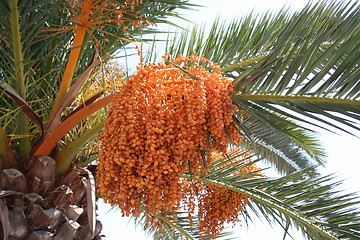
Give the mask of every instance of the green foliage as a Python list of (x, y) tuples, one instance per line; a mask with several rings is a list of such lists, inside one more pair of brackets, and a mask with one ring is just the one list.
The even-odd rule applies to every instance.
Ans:
[[(352, 195), (336, 192), (333, 176), (322, 177), (317, 175), (313, 166), (324, 163), (324, 152), (321, 147), (320, 141), (316, 140), (314, 126), (331, 130), (336, 128), (355, 135), (360, 131), (360, 82), (359, 67), (360, 11), (357, 1), (342, 1), (328, 0), (309, 5), (301, 11), (293, 13), (288, 10), (260, 15), (253, 14), (228, 22), (216, 21), (208, 32), (205, 26), (195, 26), (192, 30), (174, 34), (174, 41), (167, 43), (167, 52), (174, 56), (179, 54), (190, 55), (194, 52), (220, 65), (224, 75), (234, 79), (234, 90), (231, 96), (238, 109), (234, 114), (234, 123), (244, 139), (240, 147), (246, 150), (236, 153), (240, 155), (251, 149), (254, 159), (269, 161), (283, 176), (276, 179), (258, 177), (258, 173), (234, 174), (245, 166), (241, 164), (221, 165), (227, 162), (216, 162), (207, 176), (201, 176), (198, 181), (223, 187), (249, 196), (254, 200), (242, 214), (248, 219), (250, 210), (270, 221), (280, 223), (286, 231), (291, 226), (298, 228), (310, 239), (359, 239), (360, 219), (357, 208), (359, 203)], [(26, 158), (47, 136), (42, 134), (47, 125), (72, 46), (74, 32), (71, 6), (68, 1), (22, 0), (0, 0), (0, 169), (16, 165), (15, 159), (24, 164)], [(121, 27), (114, 22), (92, 28), (86, 34), (72, 84), (82, 78), (86, 78), (75, 95), (80, 96), (88, 82), (86, 74), (98, 50), (103, 65), (109, 64), (109, 59), (127, 49), (130, 42), (145, 41), (144, 36), (158, 32), (149, 22), (142, 26), (131, 24), (135, 16), (127, 13), (127, 19)], [(106, 111), (101, 111), (96, 115), (83, 121), (61, 139), (51, 153), (52, 157), (58, 153), (61, 172), (74, 163), (83, 166), (96, 158), (96, 152), (87, 150), (92, 146), (91, 142), (100, 130)], [(185, 212), (151, 215), (162, 224), (162, 228), (149, 229), (149, 223), (146, 217), (138, 219), (148, 230), (163, 234), (157, 239), (200, 239), (200, 233), (197, 229), (198, 221), (195, 216), (192, 227)], [(172, 24), (167, 17), (178, 17), (176, 9), (187, 9), (195, 6), (184, 0), (144, 0), (140, 7), (136, 7), (139, 16), (155, 24), (162, 23)], [(88, 101), (73, 98), (60, 114), (60, 124), (75, 111), (102, 98), (102, 91)], [(183, 178), (193, 178), (190, 174), (184, 173)], [(13, 148), (19, 142), (19, 148)], [(230, 236), (224, 233), (223, 238)], [(124, 0), (116, 1), (124, 4)]]
[(174, 56), (180, 54), (187, 55), (192, 53), (201, 54), (220, 65), (225, 75), (234, 79), (235, 83), (232, 100), (241, 110), (234, 116), (240, 132), (245, 138), (243, 145), (250, 148), (260, 156), (266, 155), (266, 159), (275, 165), (279, 172), (286, 173), (314, 164), (308, 160), (313, 159), (317, 164), (322, 164), (324, 154), (314, 136), (314, 127), (330, 130), (336, 128), (355, 135), (360, 129), (358, 122), (360, 113), (359, 76), (359, 21), (360, 14), (358, 2), (349, 1), (320, 1), (294, 13), (284, 9), (277, 13), (266, 13), (262, 15), (251, 14), (228, 23), (217, 19), (208, 32), (206, 26), (195, 26), (192, 30), (177, 33), (168, 45), (167, 51)]
[[(207, 175), (202, 177), (198, 180), (206, 184), (211, 184), (229, 189), (247, 195), (253, 199), (242, 214), (246, 219), (251, 220), (250, 213), (254, 216), (260, 217), (265, 219), (271, 224), (277, 223), (281, 225), (285, 231), (285, 234), (291, 234), (286, 231), (291, 227), (302, 231), (306, 239), (358, 239), (360, 236), (358, 231), (360, 219), (360, 215), (357, 209), (360, 203), (355, 194), (349, 194), (336, 190), (342, 182), (335, 182), (334, 176), (314, 176), (312, 173), (314, 169), (308, 168), (280, 178), (274, 179), (266, 177), (259, 177), (259, 173), (235, 174), (239, 170), (246, 165), (225, 165), (226, 161), (219, 160), (217, 164), (213, 166), (212, 171)], [(179, 212), (174, 217), (174, 213), (162, 216), (153, 216), (164, 223), (165, 227), (153, 230), (159, 235), (159, 239), (172, 239), (171, 236), (176, 236), (180, 239), (195, 239), (199, 237), (197, 230), (198, 221), (195, 216), (192, 223), (187, 219), (185, 213)], [(183, 174), (184, 178), (192, 179), (191, 175)], [(148, 224), (147, 219), (142, 219), (144, 225)], [(229, 231), (225, 235), (231, 236)]]

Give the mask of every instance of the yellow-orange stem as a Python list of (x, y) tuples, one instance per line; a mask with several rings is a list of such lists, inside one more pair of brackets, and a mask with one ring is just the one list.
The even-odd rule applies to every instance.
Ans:
[(61, 102), (65, 95), (68, 91), (72, 81), (74, 73), (76, 69), (81, 50), (81, 47), (83, 43), (87, 29), (88, 29), (87, 23), (89, 22), (89, 15), (91, 7), (92, 0), (85, 0), (79, 17), (79, 22), (77, 26), (69, 57), (65, 69), (64, 73), (56, 99), (53, 107), (51, 112), (49, 124), (50, 124), (55, 116), (52, 116), (59, 111), (56, 110), (61, 104)]
[(64, 73), (60, 86), (58, 94), (54, 105), (54, 109), (56, 109), (61, 101), (68, 90), (72, 81), (73, 77), (77, 64), (81, 49), (81, 47), (86, 31), (86, 27), (80, 26), (76, 31), (72, 47), (73, 48), (70, 53), (66, 67)]

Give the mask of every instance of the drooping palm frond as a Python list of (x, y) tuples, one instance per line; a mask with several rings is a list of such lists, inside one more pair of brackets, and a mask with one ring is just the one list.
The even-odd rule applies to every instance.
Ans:
[(357, 207), (359, 203), (353, 195), (341, 193), (335, 189), (339, 183), (334, 183), (334, 179), (332, 176), (301, 179), (305, 175), (304, 171), (310, 171), (307, 169), (278, 179), (272, 180), (264, 178), (262, 180), (258, 179), (238, 180), (235, 177), (226, 179), (222, 178), (216, 178), (210, 175), (200, 180), (205, 183), (220, 186), (240, 192), (249, 196), (254, 200), (249, 209), (254, 210), (255, 205), (261, 210), (255, 214), (260, 215), (265, 215), (265, 218), (271, 221), (278, 222), (286, 229), (292, 225), (299, 229), (310, 239), (354, 239), (359, 238), (360, 216)]
[[(206, 237), (204, 238), (203, 235), (198, 229), (199, 224), (197, 216), (192, 217), (191, 222), (187, 212), (178, 212), (170, 213), (160, 215), (158, 214), (152, 214), (151, 217), (161, 225), (151, 227), (152, 221), (150, 221), (148, 217), (144, 215), (141, 215), (135, 218), (135, 221), (137, 225), (142, 227), (147, 234), (152, 235), (154, 240), (188, 240), (203, 239), (207, 239)], [(231, 229), (226, 228), (216, 239), (223, 240), (229, 240), (236, 239), (235, 234), (231, 232)]]
[[(213, 170), (207, 175), (198, 180), (204, 183), (224, 187), (244, 194), (252, 198), (248, 211), (257, 211), (255, 215), (262, 215), (271, 222), (279, 222), (285, 230), (290, 226), (294, 226), (302, 231), (307, 238), (312, 239), (355, 239), (359, 238), (360, 214), (358, 210), (359, 202), (354, 194), (350, 194), (344, 193), (338, 190), (340, 182), (335, 182), (335, 176), (330, 176), (306, 177), (308, 171), (312, 171), (312, 169), (305, 169), (286, 176), (275, 179), (264, 177), (256, 177), (257, 173), (253, 173), (254, 178), (245, 177), (238, 173), (239, 165), (235, 166), (227, 165), (223, 167), (217, 165), (215, 171)], [(226, 172), (226, 177), (222, 177), (222, 172)], [(190, 175), (184, 176), (190, 178)], [(224, 163), (220, 161), (219, 164)]]
[[(201, 54), (220, 65), (225, 75), (234, 79), (235, 84), (232, 96), (233, 101), (244, 113), (242, 117), (236, 116), (240, 132), (244, 137), (244, 143), (260, 155), (266, 154), (270, 162), (276, 163), (279, 171), (283, 173), (290, 173), (295, 169), (310, 165), (306, 160), (309, 156), (317, 162), (321, 164), (321, 153), (319, 144), (307, 137), (313, 134), (309, 129), (310, 125), (327, 129), (336, 128), (355, 135), (354, 130), (359, 131), (360, 101), (359, 88), (360, 84), (359, 65), (359, 22), (360, 12), (358, 1), (334, 1), (330, 0), (308, 5), (302, 11), (292, 12), (284, 9), (277, 13), (266, 13), (262, 15), (252, 14), (229, 23), (217, 20), (209, 30), (205, 27), (195, 26), (192, 31), (186, 31), (176, 35), (173, 42), (168, 43), (168, 51), (173, 55)], [(303, 128), (292, 133), (291, 129)], [(281, 141), (271, 141), (273, 137)]]
[[(321, 176), (312, 174), (313, 169), (308, 168), (283, 177), (273, 178), (262, 176), (260, 172), (238, 173), (242, 169), (255, 162), (250, 162), (246, 159), (230, 164), (224, 159), (214, 162), (209, 173), (196, 179), (190, 174), (183, 174), (182, 176), (193, 181), (199, 181), (205, 184), (219, 186), (248, 196), (252, 199), (239, 215), (240, 219), (245, 218), (247, 224), (255, 216), (265, 218), (271, 225), (277, 223), (281, 225), (287, 235), (289, 227), (300, 230), (307, 239), (356, 239), (360, 237), (359, 231), (360, 225), (360, 214), (358, 207), (360, 203), (355, 195), (339, 191), (340, 182), (335, 182), (335, 176)], [(201, 235), (198, 230), (199, 220), (195, 215), (190, 222), (188, 214), (180, 211), (172, 213), (151, 215), (162, 227), (151, 228), (152, 221), (143, 216), (137, 218), (138, 224), (143, 226), (148, 232), (158, 234), (159, 239), (198, 239)], [(227, 157), (232, 158), (243, 154), (247, 151), (239, 151)], [(225, 230), (223, 237), (236, 237)]]
[[(136, 224), (142, 227), (150, 236), (150, 234), (154, 236), (154, 239), (160, 240), (171, 239), (180, 239), (178, 240), (187, 239), (193, 239), (200, 238), (200, 232), (195, 230), (194, 229), (189, 222), (189, 217), (188, 219), (187, 213), (180, 213), (173, 214), (175, 213), (161, 214), (154, 214), (150, 216), (154, 220), (150, 220), (150, 219), (149, 216), (141, 215), (135, 219)], [(158, 226), (150, 226), (154, 223), (151, 221), (158, 221), (156, 222), (161, 225)], [(193, 220), (196, 221), (196, 219)]]
[(244, 149), (249, 149), (260, 157), (265, 157), (266, 161), (270, 163), (272, 167), (282, 174), (289, 174), (307, 167), (311, 165), (323, 164), (325, 154), (319, 142), (314, 134), (299, 127), (295, 123), (288, 124), (288, 120), (280, 118), (278, 122), (270, 121), (264, 115), (256, 116), (251, 115), (249, 116), (243, 116), (243, 120), (238, 122), (241, 128), (241, 133), (245, 136), (240, 144)]

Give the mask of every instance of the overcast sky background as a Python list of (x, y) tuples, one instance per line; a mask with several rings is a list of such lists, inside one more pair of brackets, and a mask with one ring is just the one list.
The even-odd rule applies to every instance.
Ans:
[[(353, 136), (342, 134), (338, 135), (328, 132), (322, 132), (320, 137), (324, 142), (324, 146), (328, 153), (327, 164), (325, 168), (320, 171), (324, 174), (330, 174), (335, 173), (338, 179), (345, 179), (342, 188), (350, 192), (360, 192), (360, 139)], [(276, 11), (280, 9), (285, 5), (294, 10), (302, 9), (308, 2), (304, 0), (258, 0), (254, 1), (246, 0), (189, 0), (192, 3), (206, 6), (197, 9), (199, 11), (187, 11), (182, 14), (185, 18), (196, 23), (205, 23), (210, 26), (216, 17), (230, 20), (234, 18), (248, 14), (253, 10), (259, 13), (264, 12), (269, 10)], [(127, 239), (132, 240), (149, 240), (153, 237), (145, 235), (140, 226), (136, 228), (132, 219), (121, 217), (121, 212), (115, 208), (111, 210), (109, 205), (105, 204), (100, 200), (98, 212), (99, 218), (103, 225), (103, 229), (102, 233), (106, 236), (104, 239), (109, 240)], [(283, 237), (283, 231), (279, 228), (272, 228), (268, 223), (257, 220), (248, 227), (244, 224), (233, 229), (238, 240), (245, 239), (258, 240), (262, 239), (275, 240), (281, 240)], [(300, 233), (295, 232), (293, 234), (294, 239), (298, 240), (303, 239)], [(178, 21), (179, 25), (185, 27), (190, 26), (189, 23)], [(292, 239), (288, 237), (285, 239)]]

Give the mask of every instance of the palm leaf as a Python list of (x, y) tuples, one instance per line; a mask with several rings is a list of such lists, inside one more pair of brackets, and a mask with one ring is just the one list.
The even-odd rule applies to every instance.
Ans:
[[(290, 226), (301, 231), (307, 239), (359, 239), (360, 215), (358, 210), (359, 202), (354, 195), (341, 192), (337, 189), (342, 182), (335, 182), (335, 176), (317, 176), (313, 174), (314, 170), (309, 168), (275, 179), (261, 176), (259, 171), (239, 174), (239, 170), (255, 162), (248, 162), (247, 158), (229, 165), (226, 158), (214, 162), (209, 173), (199, 178), (194, 179), (192, 174), (184, 173), (181, 177), (226, 188), (249, 196), (252, 200), (239, 217), (243, 216), (245, 220), (252, 219), (250, 212), (265, 219), (272, 225), (275, 221), (282, 226), (286, 235)], [(188, 218), (188, 214), (181, 211), (163, 214), (152, 214), (152, 217), (161, 223), (161, 227), (151, 227), (151, 223), (144, 214), (137, 218), (138, 223), (151, 233), (159, 234), (159, 239), (198, 239), (201, 235), (197, 230), (198, 220), (196, 216), (193, 217), (193, 224)], [(226, 157), (231, 159), (247, 153), (241, 150)], [(225, 236), (230, 236), (228, 232), (224, 232)]]
[(279, 172), (287, 174), (315, 163), (308, 159), (312, 159), (321, 164), (323, 153), (318, 143), (309, 138), (313, 133), (313, 126), (329, 130), (340, 129), (354, 135), (356, 130), (360, 130), (358, 122), (360, 114), (360, 106), (359, 43), (360, 33), (358, 20), (360, 16), (359, 5), (356, 1), (334, 1), (330, 0), (308, 5), (301, 11), (294, 12), (284, 9), (277, 13), (266, 13), (262, 15), (251, 14), (230, 22), (215, 21), (208, 32), (206, 26), (196, 26), (191, 30), (175, 34), (173, 41), (167, 44), (167, 51), (174, 56), (179, 54), (188, 55), (192, 54), (203, 55), (221, 66), (224, 75), (234, 79), (235, 86), (231, 98), (240, 110), (234, 117), (240, 133), (244, 136), (243, 146), (262, 156), (267, 156), (267, 160), (277, 167)]
[(325, 154), (320, 143), (311, 132), (302, 129), (292, 122), (289, 125), (289, 120), (278, 118), (277, 122), (272, 121), (265, 116), (261, 115), (259, 116), (248, 116), (244, 115), (242, 120), (235, 119), (240, 126), (241, 131), (239, 132), (245, 137), (240, 144), (241, 147), (248, 149), (261, 158), (265, 158), (264, 160), (269, 162), (280, 174), (289, 174), (307, 167), (310, 165), (323, 164)]
[[(247, 68), (261, 68), (271, 61), (276, 61), (267, 70), (266, 74), (248, 83), (243, 91), (234, 92), (233, 99), (236, 104), (240, 106), (246, 105), (250, 113), (255, 109), (259, 111), (271, 111), (274, 115), (279, 114), (300, 121), (310, 123), (317, 126), (324, 124), (349, 132), (343, 125), (360, 130), (358, 125), (346, 117), (358, 119), (359, 109), (356, 105), (360, 105), (358, 95), (357, 87), (360, 83), (359, 79), (358, 65), (359, 61), (358, 42), (360, 35), (355, 19), (359, 17), (359, 11), (358, 4), (348, 5), (349, 10), (345, 12), (345, 7), (334, 3), (324, 7), (325, 1), (310, 8), (305, 9), (296, 16), (287, 25), (283, 32), (278, 36), (279, 40), (274, 42), (275, 49), (269, 52), (267, 57)], [(237, 84), (241, 84), (245, 77), (237, 77)], [(339, 30), (338, 24), (345, 28)], [(309, 120), (300, 120), (306, 116)], [(315, 18), (319, 20), (312, 24)], [(336, 124), (329, 121), (333, 120)]]
[[(199, 230), (198, 229), (198, 219), (195, 215), (190, 222), (187, 212), (177, 212), (162, 214), (151, 214), (151, 218), (152, 217), (161, 224), (160, 227), (151, 227), (152, 222), (143, 214), (135, 218), (135, 223), (140, 226), (150, 235), (150, 234), (154, 236), (153, 239), (156, 240), (167, 240), (171, 239), (184, 240), (188, 240), (203, 239)], [(230, 240), (235, 239), (234, 234), (230, 230), (226, 228), (218, 237), (217, 239), (222, 240)]]
[(40, 118), (21, 96), (18, 95), (15, 91), (0, 80), (0, 88), (2, 88), (7, 94), (21, 109), (26, 115), (26, 116), (30, 119), (37, 125), (40, 130), (40, 138), (42, 137), (43, 133), (43, 123)]
[[(315, 115), (321, 115), (359, 130), (357, 125), (332, 113), (339, 112), (351, 117), (359, 115), (359, 90), (359, 73), (358, 69), (359, 59), (359, 8), (358, 3), (349, 1), (323, 1), (307, 7), (303, 10), (292, 14), (288, 11), (284, 10), (276, 14), (268, 13), (262, 16), (251, 15), (230, 23), (216, 21), (208, 34), (204, 36), (205, 29), (196, 27), (191, 33), (187, 32), (180, 34), (168, 50), (172, 55), (182, 54), (186, 55), (192, 53), (201, 54), (223, 67), (224, 74), (235, 79), (236, 84), (233, 96), (234, 102), (241, 107), (245, 105), (257, 105), (259, 111), (267, 112), (271, 106), (274, 114), (285, 115), (280, 109), (290, 110), (299, 115), (303, 115), (327, 124), (328, 122)], [(292, 113), (287, 113), (288, 117), (294, 118)], [(249, 81), (250, 76), (257, 76)], [(251, 112), (252, 106), (246, 109)], [(337, 128), (346, 129), (334, 124)]]
[[(267, 178), (256, 178), (244, 180), (242, 176), (234, 176), (230, 178), (220, 178), (211, 174), (198, 179), (206, 184), (211, 184), (229, 189), (246, 195), (252, 198), (252, 202), (247, 211), (256, 211), (255, 215), (264, 216), (271, 223), (275, 221), (281, 224), (284, 229), (288, 229), (289, 226), (294, 226), (302, 231), (307, 238), (312, 239), (356, 239), (360, 237), (358, 230), (360, 226), (360, 215), (357, 209), (359, 202), (350, 194), (345, 194), (333, 189), (340, 183), (334, 183), (334, 177), (330, 176), (324, 177), (303, 178), (312, 169), (306, 169), (287, 176), (272, 180)], [(190, 174), (183, 177), (191, 178)], [(234, 173), (238, 170), (234, 167), (233, 171)]]

